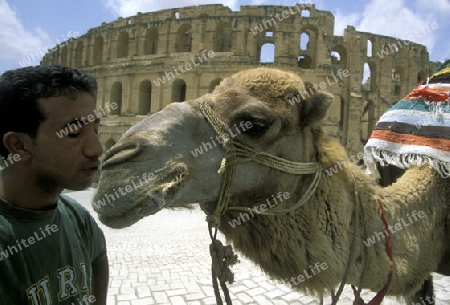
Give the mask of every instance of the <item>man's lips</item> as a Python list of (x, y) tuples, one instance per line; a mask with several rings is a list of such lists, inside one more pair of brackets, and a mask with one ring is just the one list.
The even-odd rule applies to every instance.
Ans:
[(98, 171), (100, 165), (99, 161), (98, 163), (89, 164), (88, 166), (83, 167), (83, 171), (93, 172)]

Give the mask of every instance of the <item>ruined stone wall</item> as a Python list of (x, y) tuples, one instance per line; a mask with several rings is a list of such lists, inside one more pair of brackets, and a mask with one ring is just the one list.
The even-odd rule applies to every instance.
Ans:
[(337, 137), (354, 154), (360, 152), (378, 117), (394, 103), (404, 96), (420, 81), (424, 81), (436, 65), (429, 62), (429, 55), (425, 46), (395, 38), (356, 31), (351, 25), (346, 28), (343, 36), (334, 36), (334, 17), (331, 12), (316, 10), (315, 4), (298, 4), (292, 7), (280, 6), (243, 6), (237, 13), (222, 5), (206, 5), (164, 10), (125, 18), (91, 29), (83, 36), (61, 44), (44, 56), (42, 64), (62, 64), (78, 68), (95, 76), (99, 85), (97, 107), (105, 106), (109, 102), (115, 102), (120, 106), (101, 121), (100, 138), (107, 149), (118, 140), (123, 132), (149, 114), (160, 110), (169, 103), (195, 98), (209, 92), (224, 78), (240, 70), (262, 66), (268, 66), (296, 72), (307, 82), (308, 92), (324, 90), (334, 94), (335, 98), (324, 124), (327, 131)]

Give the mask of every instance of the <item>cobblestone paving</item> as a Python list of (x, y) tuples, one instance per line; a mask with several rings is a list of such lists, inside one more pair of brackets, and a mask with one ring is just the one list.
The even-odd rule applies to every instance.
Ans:
[[(209, 248), (209, 239), (204, 213), (198, 209), (192, 211), (182, 210), (164, 210), (155, 215), (147, 217), (129, 228), (118, 230), (112, 229), (100, 224), (106, 236), (110, 263), (110, 276), (108, 305), (150, 305), (154, 304), (193, 305), (201, 305), (216, 304), (211, 282)], [(236, 282), (229, 286), (233, 304), (287, 305), (319, 304), (316, 298), (293, 291), (291, 287), (270, 279), (255, 265), (238, 253), (240, 262), (233, 267)], [(450, 304), (450, 278), (435, 274), (434, 278), (435, 292), (438, 304)], [(93, 193), (91, 189), (87, 191), (66, 193), (85, 206), (98, 219), (89, 204)], [(354, 296), (347, 285), (338, 304), (351, 305)], [(395, 298), (387, 297), (383, 305), (405, 304)], [(364, 292), (363, 297), (367, 302), (374, 294), (370, 292)], [(324, 304), (331, 303), (329, 297)]]

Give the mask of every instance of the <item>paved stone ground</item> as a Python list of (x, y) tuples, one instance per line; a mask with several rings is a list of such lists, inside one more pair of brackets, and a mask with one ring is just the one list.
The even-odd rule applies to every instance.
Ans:
[[(201, 305), (216, 304), (211, 283), (208, 231), (203, 212), (197, 209), (192, 211), (180, 210), (164, 210), (155, 215), (147, 217), (129, 228), (118, 230), (112, 229), (100, 224), (106, 236), (110, 263), (110, 276), (108, 305), (141, 305), (164, 304), (183, 305)], [(288, 286), (270, 279), (255, 265), (237, 253), (241, 262), (233, 267), (236, 282), (229, 286), (233, 304), (238, 305), (242, 304), (281, 305), (319, 304), (316, 298), (295, 292)], [(437, 304), (450, 304), (450, 277), (435, 275), (434, 281)], [(85, 206), (97, 218), (89, 204), (94, 191), (91, 190), (67, 193)], [(353, 296), (350, 289), (347, 285), (338, 304), (352, 305)], [(394, 298), (385, 298), (384, 305), (405, 304)], [(364, 292), (363, 296), (366, 301), (375, 294), (369, 292)], [(330, 299), (326, 299), (325, 304), (330, 304)]]

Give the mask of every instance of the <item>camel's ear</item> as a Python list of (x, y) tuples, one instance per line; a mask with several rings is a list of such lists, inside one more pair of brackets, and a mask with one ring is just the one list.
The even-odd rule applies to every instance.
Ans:
[(302, 106), (300, 112), (300, 125), (304, 126), (308, 126), (315, 125), (321, 121), (326, 115), (328, 109), (331, 104), (333, 97), (331, 94), (323, 92), (318, 92), (306, 100), (302, 102)]

